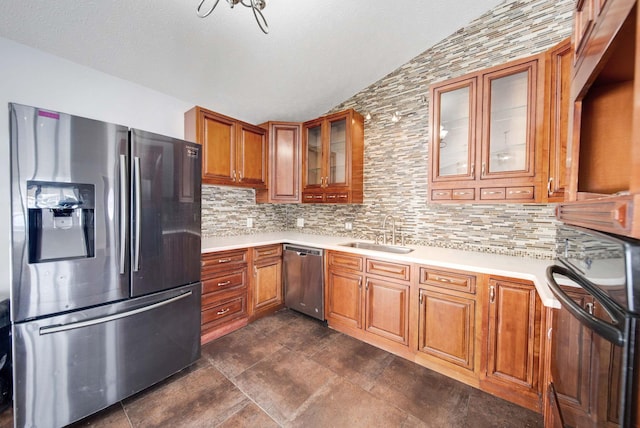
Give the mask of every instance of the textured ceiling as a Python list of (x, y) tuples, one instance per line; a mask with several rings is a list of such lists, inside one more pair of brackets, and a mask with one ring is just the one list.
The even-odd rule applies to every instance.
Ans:
[(270, 28), (268, 36), (260, 31), (250, 10), (239, 5), (233, 9), (223, 0), (209, 17), (200, 20), (195, 11), (200, 0), (1, 0), (0, 5), (0, 37), (4, 37), (162, 92), (187, 102), (200, 105), (254, 123), (270, 120), (288, 120), (303, 121), (318, 116), (389, 73), (504, 0), (268, 0), (264, 13)]

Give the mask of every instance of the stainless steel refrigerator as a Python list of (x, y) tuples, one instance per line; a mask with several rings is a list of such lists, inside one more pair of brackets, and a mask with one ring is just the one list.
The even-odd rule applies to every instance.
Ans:
[(16, 104), (10, 104), (12, 241), (11, 304), (14, 376), (14, 426), (56, 427), (71, 423), (148, 387), (193, 363), (200, 355), (201, 158), (199, 145), (118, 125)]

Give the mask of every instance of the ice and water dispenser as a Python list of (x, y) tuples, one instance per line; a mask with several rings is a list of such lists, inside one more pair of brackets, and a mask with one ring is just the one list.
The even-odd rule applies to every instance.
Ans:
[(95, 252), (95, 227), (94, 223), (95, 189), (94, 185), (89, 184), (27, 181), (29, 263), (35, 263), (59, 260), (94, 257)]

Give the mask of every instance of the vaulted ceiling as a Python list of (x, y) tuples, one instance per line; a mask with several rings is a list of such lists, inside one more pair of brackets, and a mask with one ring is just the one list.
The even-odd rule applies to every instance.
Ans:
[[(203, 19), (196, 16), (196, 8), (201, 0), (3, 0), (0, 4), (0, 36), (159, 91), (184, 101), (203, 106), (254, 123), (270, 120), (288, 120), (303, 121), (318, 116), (389, 73), (493, 7), (508, 0), (297, 0), (268, 0), (263, 13), (269, 25), (269, 35), (262, 34), (250, 10), (238, 4), (232, 9), (225, 0), (221, 0), (211, 15)], [(210, 8), (216, 0), (206, 0), (202, 8)], [(10, 59), (2, 58), (4, 65), (10, 64)]]

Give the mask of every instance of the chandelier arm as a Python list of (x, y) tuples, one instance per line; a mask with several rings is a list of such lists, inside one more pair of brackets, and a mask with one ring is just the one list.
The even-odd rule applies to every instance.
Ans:
[(203, 14), (201, 13), (201, 9), (206, 0), (201, 0), (200, 3), (197, 8), (196, 12), (198, 17), (203, 18), (204, 18), (210, 15), (219, 3), (219, 0), (216, 0), (212, 7), (205, 13)]
[(261, 30), (264, 34), (268, 34), (268, 30), (269, 31), (267, 22), (263, 15), (261, 10), (257, 7), (257, 0), (250, 0), (253, 13), (257, 23)]

